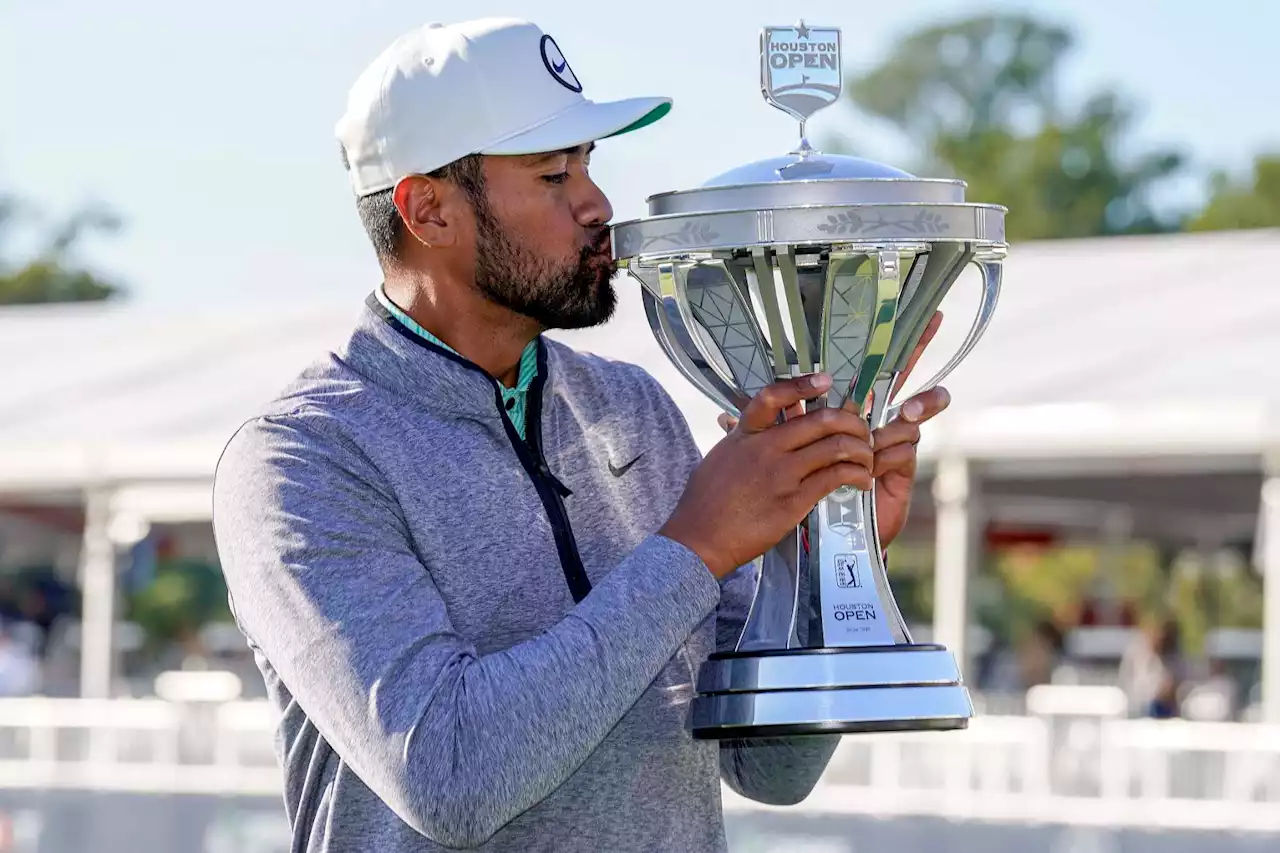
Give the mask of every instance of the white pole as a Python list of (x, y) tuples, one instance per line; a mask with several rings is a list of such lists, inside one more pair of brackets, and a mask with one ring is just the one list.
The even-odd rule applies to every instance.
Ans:
[(81, 696), (87, 698), (110, 698), (113, 677), (116, 582), (116, 566), (114, 546), (110, 536), (111, 518), (111, 491), (93, 490), (85, 494), (85, 524), (80, 562), (80, 577), (82, 604), (80, 641), (81, 666), (80, 677)]
[(969, 605), (968, 581), (974, 568), (976, 545), (974, 514), (971, 502), (973, 479), (970, 463), (962, 457), (943, 457), (938, 463), (933, 484), (933, 495), (936, 507), (934, 624), (933, 639), (952, 652), (964, 673), (970, 673), (967, 644)]
[(1260, 520), (1260, 566), (1263, 582), (1263, 644), (1261, 666), (1262, 704), (1263, 719), (1269, 723), (1280, 723), (1280, 463), (1280, 459), (1272, 458), (1264, 470), (1265, 476), (1261, 493)]

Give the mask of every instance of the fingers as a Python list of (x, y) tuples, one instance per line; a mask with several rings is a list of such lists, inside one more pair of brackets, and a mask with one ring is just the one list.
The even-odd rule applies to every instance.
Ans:
[(832, 381), (829, 374), (820, 373), (793, 379), (780, 380), (767, 386), (752, 398), (743, 412), (737, 428), (748, 433), (760, 432), (775, 426), (780, 414), (804, 401), (816, 398), (830, 389)]
[(777, 427), (775, 436), (783, 450), (793, 450), (810, 445), (829, 436), (847, 435), (863, 443), (870, 443), (870, 428), (865, 420), (855, 413), (847, 409), (826, 407), (813, 411)]
[[(861, 413), (862, 409), (856, 401), (851, 398), (843, 402), (842, 409), (856, 415)], [(866, 408), (870, 411), (874, 398), (874, 394), (869, 392), (866, 399)]]
[(873, 479), (868, 469), (855, 463), (841, 463), (820, 469), (807, 477), (801, 482), (799, 497), (807, 504), (813, 505), (827, 495), (846, 485), (865, 491), (873, 488)]
[(946, 409), (950, 401), (949, 393), (940, 387), (923, 393), (908, 401), (899, 417), (874, 431), (872, 445), (879, 451), (900, 444), (915, 444), (919, 442), (921, 435), (920, 425), (934, 417)]
[(916, 395), (905, 402), (900, 410), (900, 418), (911, 423), (917, 424), (926, 422), (947, 408), (951, 402), (950, 394), (943, 387), (937, 387)]
[[(717, 423), (725, 433), (732, 432), (739, 422), (739, 418), (727, 413), (720, 413), (717, 417)], [(798, 403), (785, 409), (785, 420), (790, 420), (804, 414), (803, 404)]]
[(799, 449), (794, 452), (795, 472), (802, 480), (822, 468), (849, 463), (870, 472), (875, 463), (875, 454), (868, 441), (845, 434), (836, 434), (825, 437)]
[(890, 395), (890, 400), (895, 395), (900, 392), (924, 352), (937, 333), (943, 318), (941, 311), (935, 311), (928, 324), (925, 331), (910, 357), (906, 366), (899, 376)]
[(899, 472), (914, 477), (917, 461), (916, 449), (913, 444), (907, 443), (894, 446), (884, 450), (876, 450), (871, 474), (877, 479), (891, 472)]
[(899, 418), (876, 430), (873, 435), (873, 445), (877, 453), (899, 445), (914, 445), (920, 440), (921, 432), (919, 425)]

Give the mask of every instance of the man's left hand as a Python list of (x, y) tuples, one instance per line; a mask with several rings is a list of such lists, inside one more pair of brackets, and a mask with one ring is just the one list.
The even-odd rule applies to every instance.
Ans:
[(876, 514), (881, 543), (885, 548), (900, 534), (905, 525), (910, 508), (918, 462), (916, 445), (921, 437), (920, 425), (942, 412), (950, 403), (950, 395), (944, 388), (938, 387), (912, 397), (903, 406), (898, 417), (871, 433), (875, 459), (873, 473), (876, 491)]
[[(874, 471), (878, 530), (882, 546), (886, 547), (895, 540), (905, 526), (910, 508), (918, 462), (916, 446), (920, 438), (920, 426), (946, 409), (950, 402), (950, 395), (943, 387), (937, 387), (916, 395), (904, 402), (897, 417), (872, 433), (872, 444), (875, 456)], [(893, 395), (900, 391), (940, 326), (942, 315), (938, 311), (932, 318), (924, 334), (894, 386)], [(733, 429), (737, 419), (722, 413), (717, 420), (727, 432)], [(802, 415), (798, 409), (787, 413), (788, 417)]]
[[(882, 546), (887, 548), (897, 537), (905, 526), (912, 498), (918, 459), (916, 446), (920, 438), (920, 425), (942, 412), (950, 404), (950, 395), (943, 387), (937, 387), (913, 397), (903, 403), (897, 418), (873, 432), (872, 442), (875, 453), (876, 516)], [(894, 385), (890, 399), (900, 392), (941, 325), (942, 312), (935, 312), (907, 364)]]

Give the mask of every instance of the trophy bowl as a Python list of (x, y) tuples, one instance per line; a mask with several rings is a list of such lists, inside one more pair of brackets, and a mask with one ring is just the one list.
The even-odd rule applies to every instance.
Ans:
[[(869, 160), (815, 151), (804, 138), (804, 121), (840, 93), (839, 30), (801, 24), (764, 29), (761, 39), (761, 83), (767, 101), (801, 120), (801, 142), (795, 151), (734, 168), (693, 189), (661, 193), (648, 198), (648, 216), (613, 226), (613, 252), (618, 266), (638, 281), (650, 329), (664, 352), (684, 377), (725, 411), (737, 416), (755, 394), (775, 380), (824, 370), (834, 377), (833, 388), (805, 408), (854, 404), (874, 430), (898, 415), (890, 395), (944, 296), (968, 265), (977, 265), (983, 284), (977, 315), (958, 352), (916, 392), (938, 385), (968, 355), (986, 330), (997, 304), (1006, 249), (1003, 206), (966, 202), (963, 181), (924, 179)], [(966, 727), (974, 709), (954, 656), (940, 645), (915, 644), (892, 594), (876, 521), (875, 493), (845, 487), (823, 498), (800, 526), (755, 562), (757, 587), (735, 650), (713, 654), (700, 669), (690, 713), (691, 731), (696, 738), (740, 738)]]

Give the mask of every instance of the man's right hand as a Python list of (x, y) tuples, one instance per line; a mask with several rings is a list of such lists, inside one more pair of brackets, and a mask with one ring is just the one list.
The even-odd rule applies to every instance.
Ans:
[(672, 515), (658, 533), (692, 549), (719, 579), (768, 550), (799, 524), (823, 497), (845, 484), (863, 490), (872, 488), (873, 455), (867, 421), (852, 411), (827, 407), (777, 423), (780, 413), (797, 410), (799, 402), (819, 397), (831, 387), (830, 375), (819, 374), (779, 381), (761, 390), (748, 404), (735, 428), (708, 453), (692, 474)]

